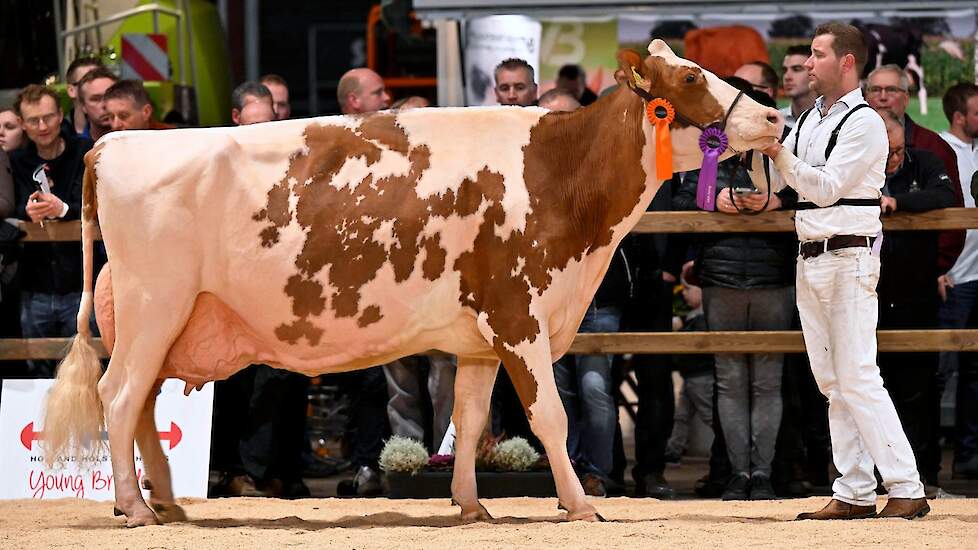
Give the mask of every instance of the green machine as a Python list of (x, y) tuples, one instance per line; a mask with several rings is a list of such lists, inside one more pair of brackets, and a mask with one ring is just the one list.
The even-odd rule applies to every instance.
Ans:
[[(67, 66), (74, 59), (81, 56), (99, 56), (105, 64), (123, 77), (142, 80), (153, 101), (157, 118), (208, 127), (229, 123), (231, 83), (229, 59), (222, 22), (214, 4), (205, 0), (72, 1), (68, 0), (65, 13), (61, 13), (61, 1), (54, 0), (55, 22), (58, 29), (59, 75), (63, 75)], [(100, 16), (114, 9), (114, 13)]]

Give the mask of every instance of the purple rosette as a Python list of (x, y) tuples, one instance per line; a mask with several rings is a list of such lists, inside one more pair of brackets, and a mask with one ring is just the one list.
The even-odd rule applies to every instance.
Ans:
[(719, 128), (712, 126), (702, 132), (698, 142), (704, 157), (698, 181), (696, 203), (700, 209), (708, 211), (715, 211), (716, 184), (719, 156), (728, 148), (728, 139), (725, 133)]

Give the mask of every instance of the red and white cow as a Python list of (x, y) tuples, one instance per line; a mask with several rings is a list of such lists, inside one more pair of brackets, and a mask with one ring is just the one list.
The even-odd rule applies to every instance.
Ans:
[[(85, 286), (76, 339), (48, 399), (45, 425), (47, 457), (53, 460), (107, 424), (118, 507), (132, 527), (184, 517), (173, 501), (169, 470), (155, 433), (153, 394), (163, 378), (181, 378), (191, 386), (227, 377), (250, 363), (263, 363), (311, 375), (365, 368), (432, 348), (458, 355), (454, 420), (458, 432), (452, 495), (467, 520), (490, 517), (477, 498), (474, 468), (476, 446), (488, 414), (491, 390), (500, 359), (514, 381), (532, 426), (550, 457), (560, 503), (570, 519), (601, 519), (586, 499), (566, 453), (566, 418), (555, 386), (551, 363), (567, 351), (616, 247), (643, 214), (662, 182), (655, 177), (654, 130), (636, 86), (671, 101), (680, 114), (700, 127), (724, 119), (738, 92), (710, 73), (676, 56), (663, 41), (655, 40), (645, 60), (632, 51), (618, 53), (620, 89), (587, 108), (570, 113), (511, 107), (430, 109), (286, 121), (246, 127), (115, 133), (105, 136), (87, 158), (83, 226)], [(743, 97), (729, 115), (727, 131), (733, 150), (764, 147), (781, 134), (779, 113)], [(111, 281), (103, 275), (97, 290), (98, 316), (112, 357), (103, 376), (85, 323), (93, 307), (91, 253), (96, 216), (111, 263)], [(702, 163), (696, 127), (673, 123), (674, 169), (689, 171)], [(152, 485), (149, 509), (137, 488), (133, 458), (134, 440), (139, 444)]]

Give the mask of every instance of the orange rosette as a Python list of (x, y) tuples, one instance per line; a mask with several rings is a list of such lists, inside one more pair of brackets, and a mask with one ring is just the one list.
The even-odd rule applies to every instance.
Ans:
[(656, 160), (656, 177), (662, 180), (666, 180), (672, 177), (673, 171), (673, 158), (670, 131), (669, 127), (675, 118), (675, 109), (668, 100), (661, 98), (655, 98), (647, 104), (646, 114), (649, 120), (656, 126), (656, 142), (655, 146)]

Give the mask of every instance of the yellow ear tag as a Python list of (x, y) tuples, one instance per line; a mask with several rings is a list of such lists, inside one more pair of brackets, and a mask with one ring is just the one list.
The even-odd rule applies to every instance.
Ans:
[(649, 120), (656, 126), (656, 142), (655, 146), (656, 162), (656, 175), (658, 179), (666, 180), (672, 177), (673, 171), (673, 156), (669, 126), (675, 118), (675, 111), (670, 102), (662, 98), (655, 98), (647, 104), (646, 114)]
[(636, 86), (647, 89), (650, 87), (650, 82), (642, 76), (636, 71), (635, 67), (631, 67), (634, 82)]

